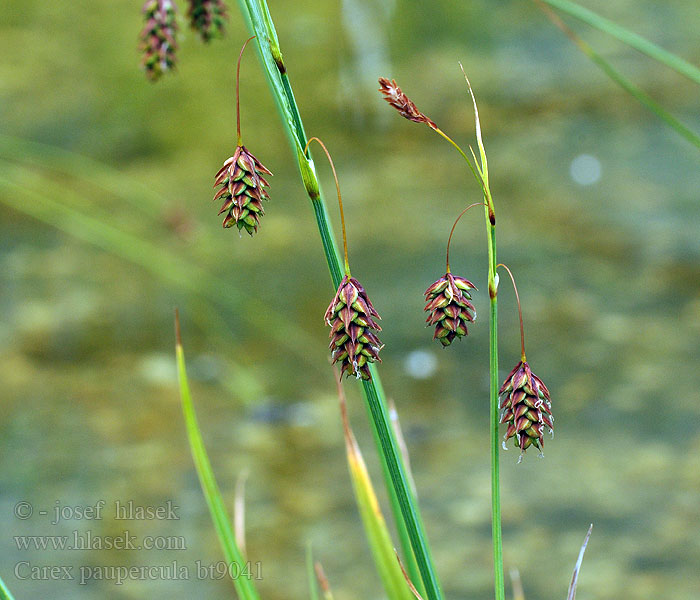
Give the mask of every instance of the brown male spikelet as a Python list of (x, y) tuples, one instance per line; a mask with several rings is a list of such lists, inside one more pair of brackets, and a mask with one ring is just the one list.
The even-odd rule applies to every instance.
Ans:
[(383, 95), (385, 100), (392, 106), (405, 118), (414, 122), (424, 123), (433, 129), (437, 128), (436, 124), (424, 114), (420, 112), (414, 103), (410, 100), (393, 79), (391, 80), (380, 76), (379, 81), (380, 86), (379, 90)]
[(143, 54), (142, 65), (149, 80), (156, 81), (166, 72), (171, 71), (175, 65), (176, 57), (175, 53), (177, 49), (176, 38), (177, 31), (176, 10), (174, 3), (170, 0), (146, 0), (142, 10), (144, 17), (144, 26), (140, 34), (140, 43), (139, 48)]
[(257, 230), (260, 218), (264, 215), (262, 200), (270, 198), (264, 188), (270, 186), (263, 175), (272, 173), (251, 153), (244, 146), (240, 145), (236, 149), (233, 156), (227, 159), (215, 176), (214, 187), (221, 186), (213, 200), (223, 199), (223, 203), (218, 215), (227, 212), (223, 222), (223, 227), (228, 228), (236, 225), (239, 231), (244, 228), (252, 236)]
[(190, 21), (190, 25), (193, 30), (197, 31), (204, 42), (208, 42), (215, 37), (221, 37), (224, 32), (225, 23), (228, 17), (226, 4), (221, 0), (189, 0), (188, 17)]
[(424, 310), (430, 314), (426, 320), (428, 326), (435, 326), (434, 338), (440, 341), (443, 346), (449, 346), (455, 338), (460, 338), (468, 334), (467, 323), (474, 322), (476, 315), (475, 308), (471, 301), (470, 289), (477, 289), (470, 281), (461, 277), (455, 276), (448, 272), (429, 287), (425, 293), (426, 305)]
[(543, 435), (545, 426), (553, 433), (550, 395), (546, 386), (531, 370), (527, 362), (520, 361), (507, 377), (499, 391), (501, 398), (499, 407), (502, 411), (500, 423), (508, 425), (503, 444), (504, 448), (507, 440), (513, 437), (522, 454), (529, 446), (533, 445), (542, 451), (544, 440)]
[(341, 374), (352, 375), (359, 379), (370, 380), (369, 362), (381, 361), (378, 355), (383, 346), (374, 332), (382, 330), (373, 318), (380, 318), (369, 299), (363, 286), (355, 279), (345, 275), (340, 283), (336, 294), (329, 306), (324, 317), (331, 330), (330, 336), (331, 342), (329, 346), (333, 364), (340, 361), (342, 365)]

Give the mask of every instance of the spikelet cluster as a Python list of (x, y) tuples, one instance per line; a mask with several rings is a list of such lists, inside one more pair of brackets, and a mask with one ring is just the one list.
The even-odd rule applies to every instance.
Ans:
[(149, 80), (156, 81), (165, 73), (171, 71), (175, 65), (177, 48), (176, 35), (178, 30), (175, 4), (170, 0), (147, 0), (143, 6), (144, 26), (140, 34), (140, 41), (139, 48), (142, 53), (142, 65)]
[(501, 398), (499, 407), (502, 412), (500, 422), (507, 425), (507, 430), (503, 441), (504, 449), (508, 439), (513, 438), (517, 447), (521, 449), (521, 455), (531, 444), (542, 451), (544, 440), (543, 436), (545, 427), (553, 434), (553, 430), (550, 395), (546, 386), (531, 370), (527, 362), (520, 361), (507, 377), (499, 391)]
[(214, 187), (221, 186), (213, 200), (224, 200), (218, 215), (226, 213), (223, 223), (223, 227), (228, 228), (236, 225), (239, 231), (244, 229), (251, 235), (257, 231), (260, 219), (264, 214), (262, 201), (269, 198), (265, 188), (270, 186), (263, 176), (272, 174), (258, 159), (243, 146), (239, 145), (232, 156), (225, 161), (222, 168), (215, 175)]
[(477, 288), (467, 279), (447, 273), (430, 286), (425, 292), (426, 305), (424, 310), (429, 313), (426, 321), (428, 326), (435, 326), (434, 337), (444, 346), (450, 345), (455, 338), (460, 338), (468, 334), (467, 323), (474, 322), (476, 315), (475, 308), (471, 301), (470, 290)]
[(209, 42), (212, 38), (223, 36), (226, 20), (228, 19), (227, 8), (225, 4), (222, 0), (189, 0), (188, 16), (191, 28), (196, 31), (204, 42)]
[(401, 114), (405, 118), (413, 122), (424, 123), (434, 129), (438, 128), (433, 121), (420, 111), (419, 111), (414, 102), (410, 100), (393, 79), (391, 80), (380, 76), (379, 81), (380, 86), (379, 90), (383, 95), (385, 100)]
[(341, 362), (341, 374), (352, 375), (359, 379), (370, 380), (371, 376), (369, 369), (369, 363), (382, 360), (377, 356), (383, 346), (374, 332), (382, 330), (375, 320), (380, 318), (368, 297), (364, 288), (356, 279), (346, 275), (341, 281), (337, 291), (324, 316), (326, 322), (331, 328), (330, 337), (331, 341), (329, 346), (333, 364)]

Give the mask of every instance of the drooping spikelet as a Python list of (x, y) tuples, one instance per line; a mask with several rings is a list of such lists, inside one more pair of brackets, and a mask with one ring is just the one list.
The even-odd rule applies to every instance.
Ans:
[(380, 77), (379, 82), (380, 86), (379, 91), (384, 95), (384, 99), (400, 113), (405, 118), (414, 122), (424, 123), (434, 129), (438, 128), (434, 122), (421, 112), (418, 109), (414, 103), (410, 100), (393, 79), (389, 80), (388, 78)]
[(342, 362), (341, 377), (343, 373), (367, 380), (371, 379), (369, 363), (381, 360), (378, 355), (383, 346), (374, 333), (382, 329), (374, 319), (381, 319), (369, 299), (364, 288), (357, 280), (346, 275), (341, 281), (336, 294), (325, 313), (325, 320), (331, 328), (331, 342), (329, 346), (333, 363)]
[(148, 78), (152, 81), (158, 80), (164, 73), (172, 70), (175, 64), (177, 47), (176, 38), (177, 30), (176, 9), (174, 3), (170, 0), (146, 0), (142, 10), (144, 17), (144, 26), (140, 34), (140, 41), (139, 48), (143, 54), (142, 65)]
[(475, 308), (471, 301), (470, 289), (477, 289), (470, 281), (459, 276), (455, 276), (448, 272), (429, 287), (425, 293), (426, 305), (424, 310), (430, 314), (426, 320), (428, 326), (435, 326), (434, 338), (440, 341), (443, 346), (449, 346), (455, 338), (460, 338), (468, 334), (467, 323), (474, 322), (476, 315)]
[(193, 30), (197, 31), (204, 42), (208, 42), (212, 39), (223, 35), (225, 23), (228, 17), (226, 4), (221, 0), (189, 0), (188, 17), (190, 21), (190, 25)]
[(270, 198), (264, 188), (270, 186), (263, 175), (272, 173), (251, 153), (242, 145), (236, 148), (234, 155), (226, 160), (215, 176), (214, 187), (221, 186), (213, 200), (223, 199), (223, 203), (218, 215), (227, 212), (223, 222), (223, 227), (228, 228), (236, 225), (240, 231), (243, 227), (251, 235), (257, 231), (260, 219), (264, 214), (262, 200)]
[(503, 444), (505, 449), (507, 440), (513, 437), (522, 454), (531, 444), (542, 451), (544, 440), (543, 435), (545, 426), (553, 433), (550, 395), (546, 386), (531, 370), (527, 362), (521, 361), (514, 368), (504, 382), (499, 392), (501, 399), (499, 407), (502, 412), (500, 423), (508, 425)]

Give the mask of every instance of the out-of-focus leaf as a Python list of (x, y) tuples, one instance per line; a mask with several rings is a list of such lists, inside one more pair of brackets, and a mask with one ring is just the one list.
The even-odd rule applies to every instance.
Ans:
[(338, 390), (345, 437), (347, 459), (357, 504), (375, 564), (388, 597), (392, 600), (414, 600), (411, 592), (407, 585), (396, 557), (394, 546), (379, 504), (361, 452), (350, 426), (342, 386), (338, 383)]
[[(180, 393), (189, 442), (195, 465), (214, 526), (220, 541), (225, 558), (229, 566), (237, 565), (237, 572), (241, 574), (247, 572), (245, 559), (236, 541), (229, 517), (226, 510), (224, 501), (214, 475), (208, 455), (202, 438), (191, 397), (186, 371), (184, 353), (181, 341), (179, 319), (176, 311), (176, 355)], [(240, 600), (259, 600), (259, 596), (253, 584), (251, 577), (241, 575), (232, 579)]]
[(568, 593), (567, 600), (575, 600), (578, 578), (584, 554), (592, 532), (593, 524), (591, 524), (585, 538), (581, 548), (579, 554), (573, 573), (571, 582)]

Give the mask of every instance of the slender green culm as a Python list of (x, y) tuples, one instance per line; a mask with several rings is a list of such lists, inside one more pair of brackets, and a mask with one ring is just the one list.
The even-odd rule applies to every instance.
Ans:
[[(338, 287), (343, 276), (343, 263), (333, 236), (330, 222), (311, 157), (304, 149), (307, 142), (299, 111), (295, 101), (286, 66), (284, 65), (275, 29), (265, 0), (239, 0), (240, 7), (252, 34), (256, 35), (262, 63), (273, 95), (281, 115), (282, 121), (298, 160), (302, 180), (309, 196), (315, 216), (334, 290)], [(389, 479), (386, 483), (392, 506), (399, 506), (402, 514), (394, 516), (400, 539), (410, 541), (410, 547), (401, 547), (411, 576), (416, 578), (416, 586), (424, 591), (428, 600), (440, 600), (442, 596), (416, 500), (412, 492), (390, 422), (381, 383), (375, 367), (371, 364), (372, 381), (363, 381), (363, 390), (380, 456)], [(413, 565), (413, 560), (417, 566), (417, 573)]]
[(314, 570), (314, 563), (312, 545), (310, 541), (307, 543), (306, 556), (306, 563), (307, 579), (309, 587), (309, 596), (310, 600), (319, 600), (318, 588)]
[[(176, 355), (179, 385), (183, 411), (190, 446), (195, 465), (216, 532), (226, 560), (229, 565), (237, 564), (241, 572), (245, 572), (246, 560), (236, 542), (235, 535), (224, 501), (214, 475), (198, 424), (191, 396), (186, 370), (183, 346), (181, 340), (179, 318), (176, 310), (175, 317), (176, 339)], [(242, 576), (233, 578), (233, 583), (240, 600), (259, 600), (259, 596), (251, 578)]]
[(658, 46), (649, 40), (625, 28), (570, 0), (542, 0), (548, 4), (611, 36), (662, 64), (674, 70), (700, 86), (700, 69), (685, 60), (681, 57)]

